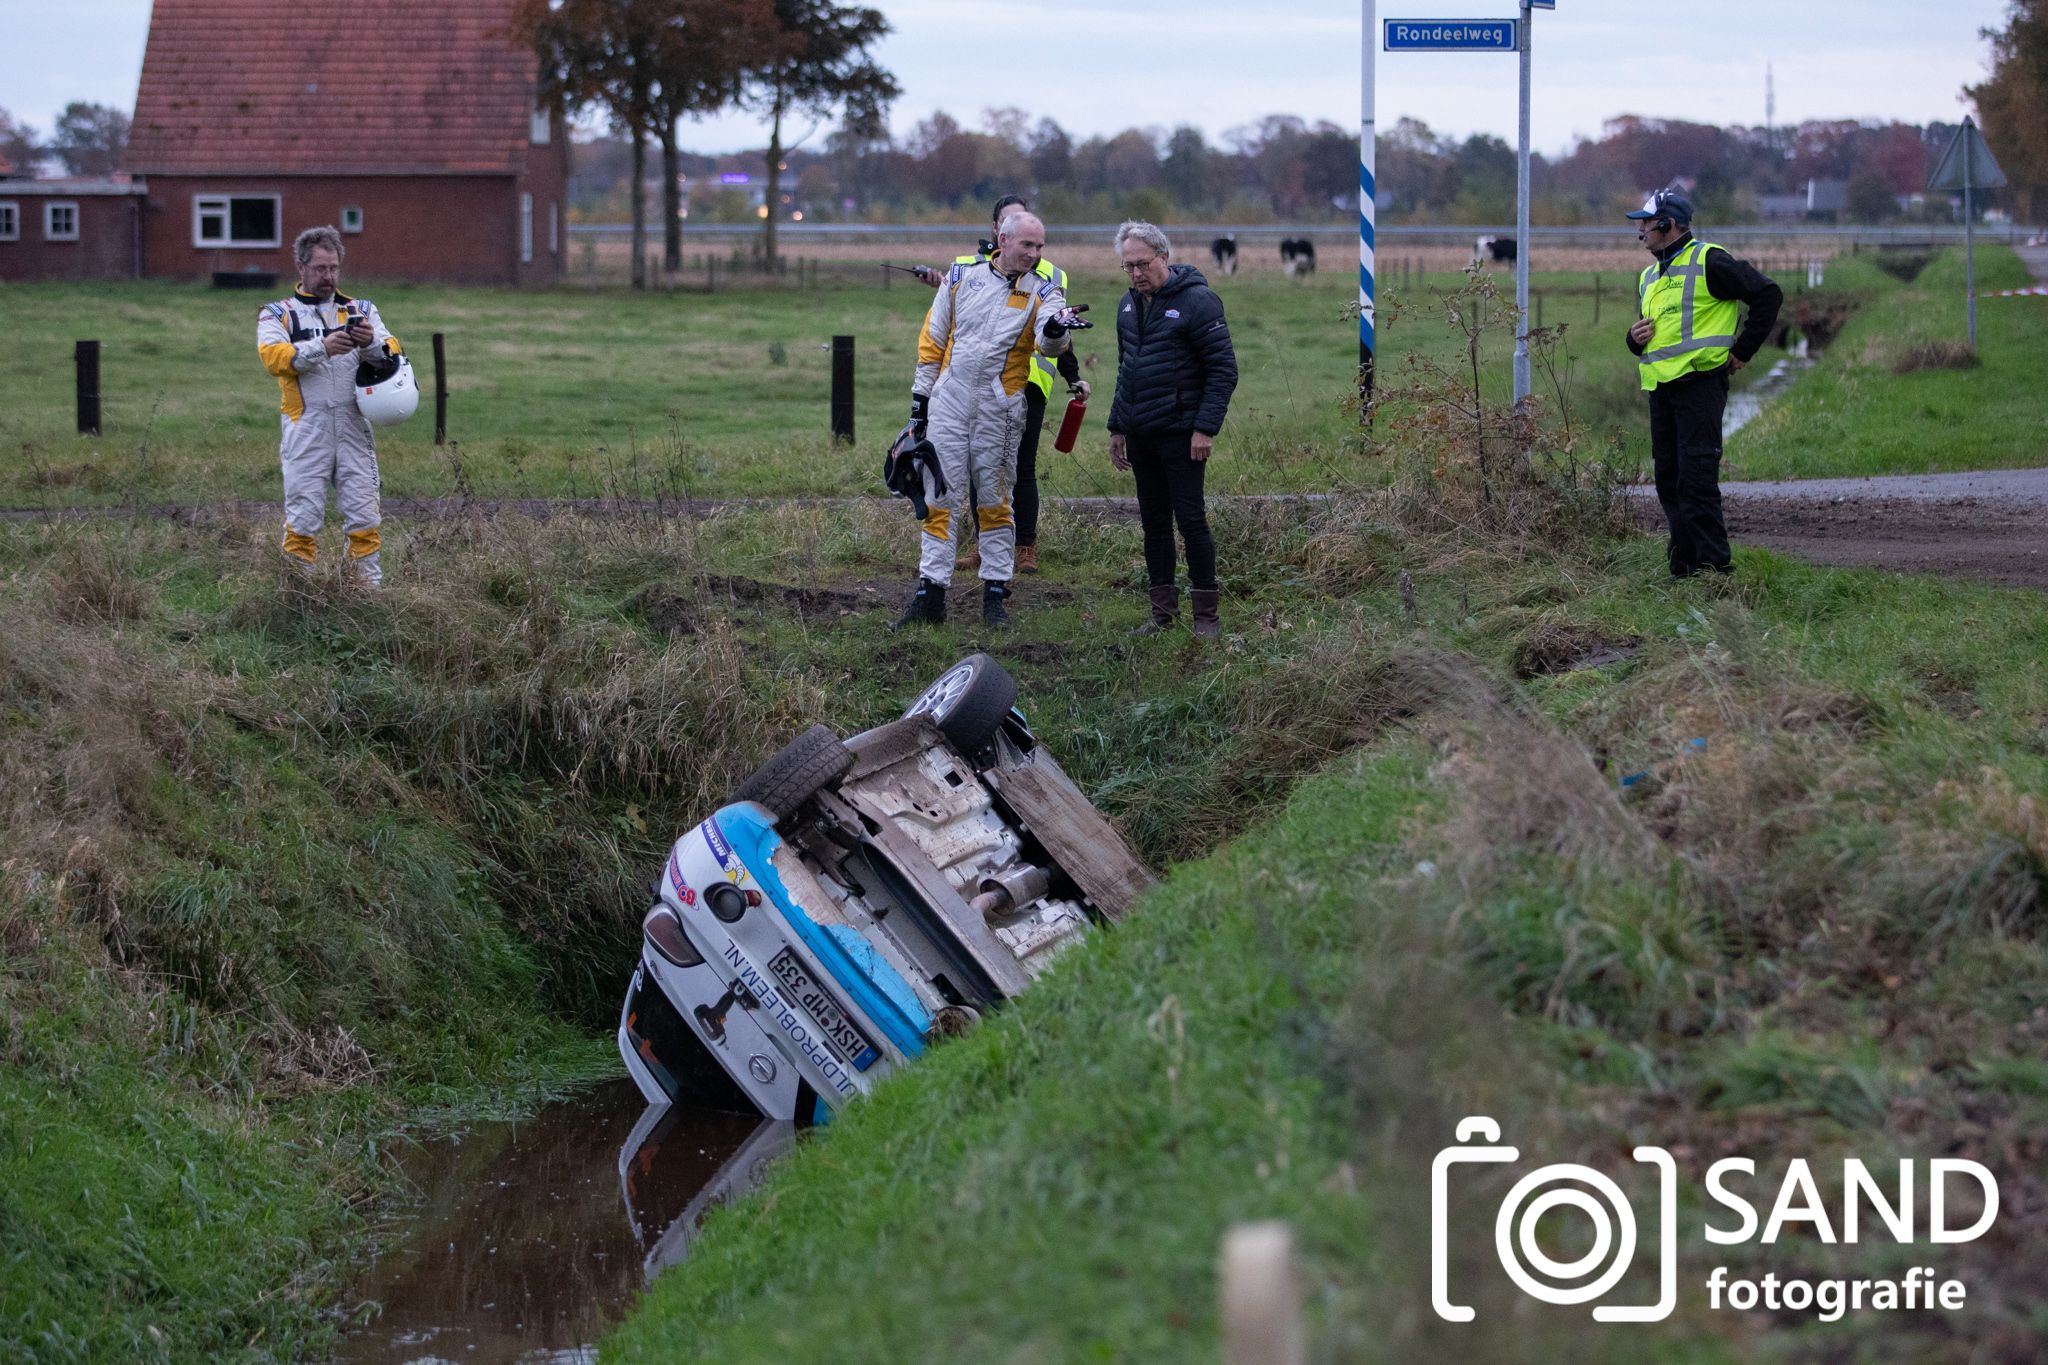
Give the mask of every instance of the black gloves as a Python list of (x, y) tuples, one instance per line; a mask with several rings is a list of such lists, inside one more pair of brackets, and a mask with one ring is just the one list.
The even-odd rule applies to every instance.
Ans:
[(1063, 308), (1048, 319), (1043, 328), (1044, 335), (1049, 338), (1058, 338), (1067, 332), (1092, 328), (1094, 324), (1080, 317), (1081, 313), (1086, 311), (1088, 305), (1082, 304)]

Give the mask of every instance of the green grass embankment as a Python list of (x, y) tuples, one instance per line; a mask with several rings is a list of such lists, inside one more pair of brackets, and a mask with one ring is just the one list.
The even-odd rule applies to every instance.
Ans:
[(1961, 248), (1944, 248), (1908, 283), (1877, 274), (1860, 258), (1849, 258), (1850, 268), (1875, 277), (1860, 285), (1839, 258), (1828, 265), (1828, 289), (1846, 288), (1862, 296), (1862, 303), (1817, 364), (1730, 441), (1723, 473), (1726, 478), (1783, 479), (1898, 474), (2036, 466), (2048, 461), (2041, 359), (2048, 351), (2048, 298), (1988, 296), (2035, 283), (2013, 250), (1981, 244), (1975, 253), (1979, 339), (1975, 353), (1968, 350), (1964, 258)]
[[(751, 1200), (722, 1214), (605, 1348), (608, 1360), (769, 1359), (825, 1348), (835, 1360), (1186, 1360), (1213, 1356), (1217, 1241), (1237, 1218), (1290, 1218), (1304, 1244), (1315, 1359), (1922, 1360), (1980, 1345), (2017, 1361), (2040, 1349), (2042, 1286), (2021, 1249), (2039, 1235), (2041, 1070), (2034, 1056), (2048, 962), (2038, 921), (2048, 882), (2048, 691), (2034, 666), (2048, 635), (2037, 595), (1810, 568), (1743, 550), (1739, 587), (1666, 581), (1654, 545), (1590, 540), (1488, 559), (1459, 538), (1410, 535), (1356, 506), (1339, 516), (1236, 528), (1227, 559), (1302, 590), (1227, 622), (1233, 641), (1196, 666), (1232, 708), (1222, 734), (1273, 724), (1260, 745), (1327, 755), (1321, 774), (1243, 818), (1229, 846), (1177, 870), (1135, 915), (969, 1039), (949, 1044), (811, 1141)], [(1796, 1156), (1837, 1192), (1841, 1157), (1971, 1156), (1997, 1171), (2008, 1212), (1981, 1242), (1912, 1252), (1969, 1285), (1964, 1313), (1849, 1317), (1706, 1311), (1699, 1175), (1727, 1153), (1757, 1159), (1760, 1191)], [(1478, 1207), (1453, 1272), (1480, 1325), (1452, 1330), (1428, 1313), (1428, 1162), (1467, 1113), (1495, 1114), (1523, 1151), (1625, 1170), (1634, 1143), (1671, 1147), (1683, 1173), (1680, 1312), (1666, 1324), (1617, 1332), (1576, 1313), (1531, 1313), (1500, 1275)], [(1721, 1254), (1741, 1276), (1897, 1275), (1906, 1253), (1878, 1241), (1841, 1249), (1798, 1234)], [(1221, 765), (1157, 782), (1200, 817)], [(1061, 754), (1087, 749), (1058, 701), (1040, 723)], [(1179, 703), (1154, 733), (1198, 732), (1215, 714)], [(1411, 565), (1419, 586), (1412, 616), (1392, 578)], [(1252, 661), (1277, 649), (1289, 661), (1251, 682)], [(1627, 657), (1583, 670), (1570, 665), (1605, 648)], [(1010, 652), (1036, 657), (1030, 623)]]

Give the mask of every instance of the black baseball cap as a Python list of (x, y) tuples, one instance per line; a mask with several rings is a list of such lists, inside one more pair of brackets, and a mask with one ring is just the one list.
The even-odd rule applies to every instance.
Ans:
[(1693, 207), (1689, 196), (1676, 186), (1652, 192), (1640, 210), (1630, 212), (1624, 216), (1632, 220), (1646, 220), (1667, 217), (1677, 223), (1689, 224), (1693, 216)]

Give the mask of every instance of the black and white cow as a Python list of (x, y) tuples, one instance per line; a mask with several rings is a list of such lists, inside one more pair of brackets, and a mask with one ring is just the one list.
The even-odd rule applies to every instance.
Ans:
[(1517, 259), (1518, 251), (1516, 239), (1510, 237), (1481, 236), (1475, 242), (1474, 264), (1487, 262), (1502, 263), (1514, 263)]
[(1313, 242), (1305, 238), (1284, 238), (1278, 242), (1283, 271), (1290, 277), (1312, 272), (1316, 269), (1315, 248)]
[(1234, 274), (1237, 267), (1237, 247), (1234, 234), (1228, 234), (1214, 239), (1211, 245), (1211, 255), (1218, 273), (1226, 275)]

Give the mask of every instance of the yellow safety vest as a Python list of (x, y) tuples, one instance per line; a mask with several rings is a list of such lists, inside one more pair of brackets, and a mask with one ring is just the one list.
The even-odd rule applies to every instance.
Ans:
[[(1049, 401), (1057, 374), (1056, 363), (1033, 351), (1029, 379)], [(1036, 275), (1055, 284), (1064, 295), (1067, 287), (1067, 275), (1064, 270), (1041, 258), (1034, 271)], [(988, 257), (978, 254), (956, 256), (954, 263), (960, 265), (974, 265), (988, 261)]]
[(1705, 285), (1705, 256), (1716, 246), (1694, 240), (1668, 263), (1654, 263), (1643, 270), (1639, 283), (1640, 315), (1656, 320), (1656, 331), (1639, 359), (1640, 386), (1647, 391), (1691, 372), (1713, 370), (1727, 363), (1736, 338), (1739, 314), (1736, 301), (1714, 298)]

